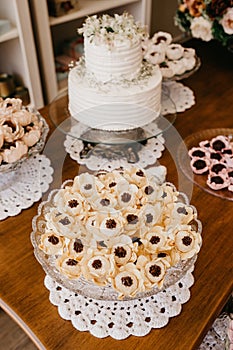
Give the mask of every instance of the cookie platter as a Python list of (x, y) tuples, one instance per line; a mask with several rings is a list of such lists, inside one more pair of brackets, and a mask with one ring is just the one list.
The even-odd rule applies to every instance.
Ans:
[[(40, 204), (37, 215), (33, 218), (31, 240), (36, 258), (46, 273), (58, 283), (71, 291), (87, 297), (102, 300), (127, 300), (151, 296), (180, 280), (194, 264), (201, 246), (201, 223), (197, 218), (197, 210), (189, 204), (186, 195), (177, 192), (173, 184), (165, 183), (161, 185), (154, 184), (151, 178), (147, 184), (135, 186), (132, 182), (127, 183), (123, 181), (120, 175), (104, 172), (96, 176), (85, 173), (78, 176), (73, 180), (66, 181), (60, 189), (54, 190), (50, 193), (48, 200)], [(95, 197), (94, 203), (87, 195), (84, 200), (80, 199), (80, 191), (75, 193), (74, 188), (89, 187), (95, 177), (105, 196)], [(158, 196), (153, 205), (147, 203), (137, 206), (138, 201), (145, 202), (140, 193), (144, 187), (152, 189), (153, 185)], [(112, 184), (120, 179), (118, 188), (123, 205), (119, 206), (119, 198), (103, 189), (103, 177), (105, 183)], [(131, 196), (135, 206), (128, 208), (124, 201)], [(87, 204), (89, 214), (79, 213), (79, 204), (83, 209)], [(63, 194), (68, 205), (68, 211), (63, 208), (64, 199)], [(126, 287), (131, 287), (135, 281), (136, 287), (128, 292)], [(106, 209), (113, 202), (116, 210), (112, 208)], [(135, 169), (131, 170), (131, 176), (135, 176)], [(134, 194), (138, 186), (138, 198)], [(158, 219), (154, 206), (160, 214)], [(124, 189), (122, 197), (121, 185)], [(76, 212), (73, 217), (70, 212)], [(162, 272), (162, 278), (158, 277)], [(122, 286), (117, 285), (122, 282)], [(149, 272), (152, 276), (148, 277)]]

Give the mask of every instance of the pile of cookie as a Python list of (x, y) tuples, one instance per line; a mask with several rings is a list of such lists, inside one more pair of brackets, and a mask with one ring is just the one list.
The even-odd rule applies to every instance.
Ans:
[(22, 105), (22, 100), (18, 98), (8, 98), (4, 99), (0, 98), (0, 164), (10, 164), (15, 162), (19, 160), (27, 154), (30, 148), (36, 144), (40, 140), (42, 132), (43, 123), (40, 119), (37, 114), (30, 111)]
[(154, 34), (151, 38), (145, 38), (142, 43), (142, 47), (144, 59), (155, 65), (159, 65), (163, 78), (172, 78), (176, 76), (180, 76), (185, 73), (191, 71), (195, 66), (197, 62), (196, 59), (196, 51), (192, 48), (184, 48), (181, 44), (177, 43), (172, 43), (173, 39), (170, 33), (166, 32), (159, 31)]
[(189, 151), (189, 155), (191, 159), (190, 165), (192, 169), (195, 174), (203, 174), (207, 175), (206, 183), (211, 189), (215, 190), (219, 190), (226, 189), (233, 192), (233, 147), (232, 136), (219, 135), (208, 140), (201, 141), (197, 147), (192, 147)]
[(72, 185), (67, 185), (56, 192), (50, 205), (46, 210), (44, 230), (40, 234), (39, 247), (46, 255), (51, 256), (57, 270), (67, 278), (74, 279), (83, 278), (94, 283), (99, 286), (110, 284), (118, 293), (119, 299), (135, 296), (139, 292), (149, 291), (154, 287), (162, 288), (168, 270), (180, 262), (186, 261), (194, 256), (199, 252), (201, 244), (201, 235), (198, 228), (191, 224), (197, 217), (195, 208), (178, 200), (179, 193), (171, 183), (157, 184), (156, 179), (144, 170), (133, 167), (127, 170), (109, 172), (102, 172), (95, 176), (91, 174), (85, 173), (75, 177)]

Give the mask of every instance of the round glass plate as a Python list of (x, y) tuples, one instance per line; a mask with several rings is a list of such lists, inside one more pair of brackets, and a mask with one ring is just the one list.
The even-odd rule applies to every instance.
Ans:
[(189, 150), (193, 147), (199, 147), (199, 142), (212, 139), (213, 138), (220, 135), (228, 136), (233, 135), (233, 128), (218, 128), (216, 129), (207, 129), (190, 135), (184, 139), (185, 148), (184, 145), (180, 145), (178, 152), (178, 163), (181, 169), (188, 179), (190, 180), (202, 189), (212, 195), (225, 199), (233, 201), (233, 193), (226, 188), (221, 190), (214, 190), (210, 188), (207, 184), (207, 174), (195, 174), (192, 170), (190, 164), (190, 158), (187, 152)]
[[(70, 114), (68, 108), (68, 98), (67, 89), (65, 91), (59, 94), (52, 102), (49, 107), (49, 117), (57, 128), (67, 135), (89, 143), (96, 144), (100, 143), (109, 145), (120, 144), (126, 144), (145, 141), (160, 134), (168, 129), (174, 122), (176, 118), (176, 107), (174, 103), (166, 92), (162, 90), (162, 107), (165, 103), (167, 112), (165, 115), (160, 114), (155, 120), (145, 126), (122, 131), (111, 131), (91, 128), (73, 118)], [(114, 105), (105, 105), (89, 109), (90, 113), (96, 112), (101, 113), (102, 108), (104, 112), (108, 107), (114, 114), (115, 112)], [(146, 112), (144, 113), (154, 114), (154, 112), (146, 108), (132, 105), (132, 108), (135, 109), (135, 115), (140, 109), (140, 113)], [(124, 109), (123, 103), (119, 108)], [(127, 104), (127, 108), (131, 105)]]
[[(41, 265), (46, 274), (47, 274), (58, 283), (71, 291), (90, 298), (102, 300), (118, 300), (118, 292), (112, 287), (110, 283), (104, 286), (100, 286), (81, 277), (74, 279), (70, 279), (63, 274), (57, 269), (56, 264), (57, 255), (49, 255), (40, 249), (41, 240), (41, 236), (45, 231), (46, 222), (45, 215), (49, 212), (51, 208), (54, 208), (54, 204), (53, 200), (56, 194), (59, 190), (58, 189), (50, 192), (48, 200), (41, 203), (38, 208), (38, 215), (35, 216), (32, 221), (32, 226), (33, 230), (31, 234), (31, 241), (34, 248), (34, 254), (36, 258)], [(181, 279), (194, 264), (197, 258), (197, 253), (193, 257), (183, 261), (181, 260), (175, 265), (168, 269), (164, 280), (163, 289), (167, 288)], [(148, 291), (138, 293), (133, 297), (124, 297), (124, 300), (129, 300), (147, 297), (162, 291), (157, 286)], [(187, 204), (193, 209), (196, 218), (197, 215), (196, 208), (189, 204), (186, 194), (180, 193), (177, 202)], [(197, 219), (194, 219), (188, 224), (197, 232), (201, 234), (202, 228), (201, 222)], [(73, 183), (71, 180), (67, 180), (63, 184), (62, 188)]]
[(163, 81), (179, 81), (187, 78), (194, 74), (200, 67), (201, 65), (201, 61), (199, 57), (197, 56), (195, 56), (196, 62), (195, 61), (195, 66), (190, 70), (185, 71), (183, 74), (177, 75), (172, 76), (174, 77), (168, 78), (163, 78)]
[(33, 108), (30, 108), (30, 111), (35, 114), (40, 122), (42, 122), (41, 135), (40, 139), (39, 140), (36, 144), (31, 147), (28, 148), (28, 152), (22, 157), (18, 160), (12, 163), (2, 164), (0, 166), (0, 175), (2, 172), (2, 174), (16, 170), (23, 162), (33, 155), (40, 153), (43, 150), (46, 140), (49, 131), (49, 127), (46, 121), (41, 115), (38, 111)]

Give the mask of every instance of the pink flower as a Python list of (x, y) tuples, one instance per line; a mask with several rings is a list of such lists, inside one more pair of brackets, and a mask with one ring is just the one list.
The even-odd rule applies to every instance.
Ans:
[(224, 30), (226, 34), (232, 35), (233, 33), (233, 8), (228, 8), (222, 19), (221, 21), (220, 19), (220, 24), (222, 25)]

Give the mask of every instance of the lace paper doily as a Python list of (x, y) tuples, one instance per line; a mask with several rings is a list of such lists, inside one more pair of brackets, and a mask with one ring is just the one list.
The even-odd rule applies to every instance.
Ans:
[(215, 320), (211, 328), (205, 337), (202, 343), (198, 349), (199, 350), (223, 350), (228, 348), (225, 348), (227, 340), (227, 329), (229, 325), (230, 318), (227, 314), (223, 314)]
[(152, 328), (162, 328), (169, 322), (169, 318), (176, 316), (181, 312), (182, 304), (186, 303), (190, 297), (190, 293), (189, 288), (193, 285), (194, 281), (192, 273), (194, 266), (192, 266), (188, 272), (177, 282), (171, 286), (152, 296), (143, 298), (126, 301), (115, 301), (91, 299), (70, 291), (57, 283), (50, 277), (47, 274), (44, 281), (46, 287), (50, 292), (49, 298), (51, 303), (58, 307), (58, 313), (63, 319), (71, 321), (73, 326), (80, 331), (88, 331), (96, 337), (101, 338), (109, 336), (118, 340), (126, 338), (131, 335), (138, 336), (144, 336), (150, 332)]
[[(166, 81), (168, 82), (163, 82), (163, 89), (164, 95), (166, 95), (170, 97), (170, 98), (173, 102), (175, 104), (177, 113), (182, 112), (189, 108), (195, 104), (195, 99), (193, 91), (188, 87), (183, 85), (182, 83), (174, 81)], [(166, 99), (164, 96), (163, 101), (162, 110), (162, 114), (165, 115), (172, 112), (169, 107), (172, 104), (168, 103), (166, 105)]]
[[(79, 163), (84, 165), (91, 170), (95, 171), (102, 170), (110, 171), (117, 168), (122, 167), (126, 168), (129, 164), (127, 158), (119, 156), (116, 151), (114, 158), (114, 145), (111, 149), (111, 157), (105, 158), (98, 154), (98, 146), (94, 147), (93, 150), (89, 151), (88, 157), (82, 158), (80, 157), (80, 153), (83, 149), (84, 145), (83, 142), (68, 135), (67, 135), (64, 144), (66, 151), (70, 156), (71, 158)], [(137, 166), (144, 168), (149, 165), (154, 164), (161, 156), (164, 149), (164, 143), (165, 141), (162, 135), (158, 135), (158, 136), (148, 140), (146, 145), (141, 145), (141, 149), (137, 152), (138, 160), (133, 165)]]
[(10, 216), (18, 215), (22, 209), (28, 208), (41, 198), (42, 194), (47, 191), (52, 180), (53, 169), (50, 165), (50, 160), (46, 156), (37, 154), (24, 161), (21, 166), (14, 171), (0, 174), (0, 221)]

